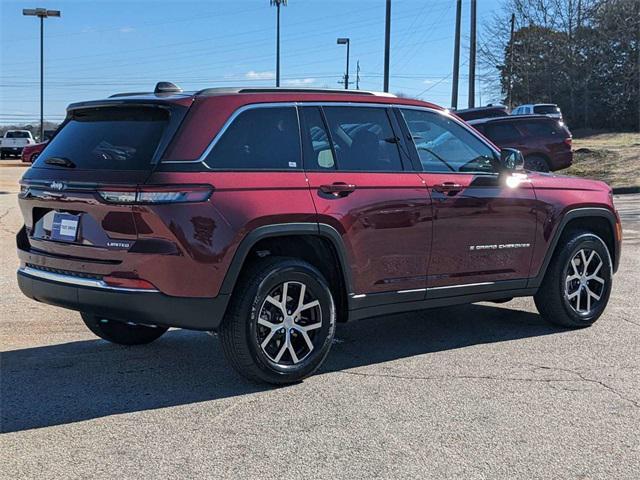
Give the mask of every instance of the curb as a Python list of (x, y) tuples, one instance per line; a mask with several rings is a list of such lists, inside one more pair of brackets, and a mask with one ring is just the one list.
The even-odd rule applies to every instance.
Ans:
[(640, 193), (640, 186), (630, 186), (628, 187), (614, 187), (613, 190), (613, 194), (619, 195), (624, 194), (636, 194)]

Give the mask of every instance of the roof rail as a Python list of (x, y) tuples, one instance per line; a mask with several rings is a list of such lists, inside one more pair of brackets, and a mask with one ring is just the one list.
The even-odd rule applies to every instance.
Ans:
[(331, 89), (315, 88), (302, 88), (280, 87), (242, 87), (236, 88), (223, 87), (219, 88), (209, 88), (198, 91), (195, 95), (210, 95), (234, 93), (324, 93), (333, 94), (356, 95), (361, 95), (384, 96), (394, 97), (396, 96), (388, 93), (377, 92), (362, 90)]

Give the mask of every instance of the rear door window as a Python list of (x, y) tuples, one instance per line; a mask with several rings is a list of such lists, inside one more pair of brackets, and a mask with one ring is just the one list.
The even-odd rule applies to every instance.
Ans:
[(303, 138), (305, 154), (305, 169), (314, 170), (333, 170), (336, 166), (333, 151), (326, 127), (319, 107), (306, 107), (301, 109), (304, 119), (304, 127)]
[(338, 170), (349, 171), (402, 171), (402, 165), (398, 144), (398, 140), (392, 128), (386, 108), (366, 107), (323, 107), (327, 121), (335, 153)]
[(251, 108), (240, 113), (223, 133), (205, 160), (206, 164), (213, 169), (252, 170), (292, 170), (301, 169), (301, 157), (300, 138), (297, 113), (295, 107), (266, 107), (262, 108)]
[(75, 111), (35, 162), (34, 166), (46, 168), (58, 168), (51, 165), (51, 161), (55, 158), (71, 162), (77, 169), (92, 170), (149, 170), (155, 153), (169, 120), (169, 113), (162, 108), (118, 107), (82, 110)]
[(502, 123), (498, 124), (489, 124), (485, 125), (484, 132), (487, 137), (497, 144), (513, 141), (519, 139), (521, 135), (518, 129), (514, 125), (506, 123)]

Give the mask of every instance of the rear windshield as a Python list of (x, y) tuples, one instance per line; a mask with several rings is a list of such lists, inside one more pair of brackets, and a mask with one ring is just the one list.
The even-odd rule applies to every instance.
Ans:
[(555, 105), (536, 105), (538, 106), (534, 106), (534, 113), (539, 114), (548, 114), (559, 113), (560, 111), (559, 107)]
[(54, 137), (36, 161), (35, 166), (51, 168), (51, 159), (55, 158), (67, 161), (79, 169), (92, 170), (148, 170), (169, 119), (168, 112), (160, 108), (116, 107), (75, 111), (70, 119)]
[(6, 138), (30, 138), (30, 136), (29, 132), (15, 131), (10, 131), (6, 133)]

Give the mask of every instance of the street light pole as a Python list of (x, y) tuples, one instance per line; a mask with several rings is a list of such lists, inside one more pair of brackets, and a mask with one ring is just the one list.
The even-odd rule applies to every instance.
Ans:
[(350, 46), (350, 39), (348, 38), (338, 38), (337, 40), (337, 44), (346, 44), (347, 47), (346, 52), (347, 57), (346, 58), (346, 72), (344, 78), (344, 85), (345, 89), (349, 89), (349, 68)]
[(282, 5), (287, 6), (287, 0), (270, 0), (270, 4), (277, 7), (277, 23), (276, 30), (277, 28), (276, 37), (276, 87), (280, 87), (280, 6)]
[(43, 112), (44, 104), (44, 19), (48, 17), (61, 17), (61, 12), (57, 10), (48, 10), (44, 8), (38, 8), (34, 9), (23, 9), (23, 16), (37, 16), (40, 20), (40, 136), (39, 140), (44, 141), (44, 116)]
[(476, 62), (476, 36), (477, 14), (477, 5), (476, 0), (471, 0), (470, 8), (471, 12), (470, 25), (470, 46), (469, 69), (469, 80), (468, 107), (471, 108), (475, 108), (475, 84)]

